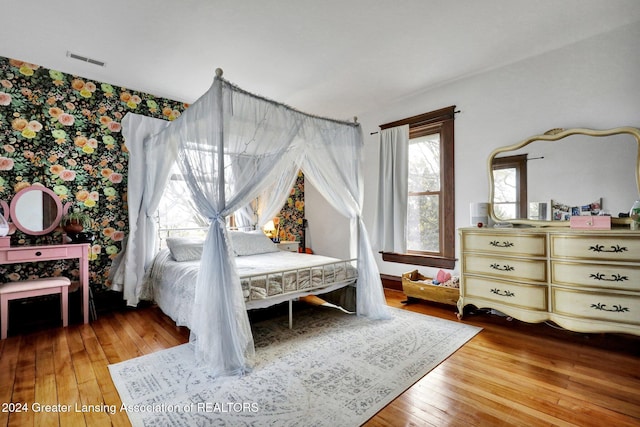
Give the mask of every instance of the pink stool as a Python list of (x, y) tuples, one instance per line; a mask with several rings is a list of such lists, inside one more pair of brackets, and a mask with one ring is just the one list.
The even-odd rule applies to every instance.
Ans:
[(8, 330), (8, 303), (10, 300), (61, 293), (61, 306), (63, 326), (68, 326), (68, 289), (71, 281), (65, 277), (52, 277), (32, 280), (5, 283), (0, 285), (0, 339), (6, 339)]

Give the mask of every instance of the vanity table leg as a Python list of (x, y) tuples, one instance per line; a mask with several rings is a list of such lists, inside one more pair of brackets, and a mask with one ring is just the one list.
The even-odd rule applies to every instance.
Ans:
[(89, 270), (88, 266), (89, 250), (89, 245), (85, 244), (80, 260), (80, 281), (82, 288), (82, 306), (83, 320), (85, 324), (89, 324)]

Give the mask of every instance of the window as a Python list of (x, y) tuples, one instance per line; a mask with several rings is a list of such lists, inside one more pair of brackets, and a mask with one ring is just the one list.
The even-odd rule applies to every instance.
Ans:
[(439, 236), (440, 222), (439, 207), (441, 198), (440, 171), (440, 134), (436, 133), (410, 139), (409, 146), (407, 220), (407, 230), (411, 230), (407, 237), (407, 250), (411, 252), (438, 253), (440, 249), (440, 241)]
[(166, 187), (160, 201), (156, 215), (158, 226), (158, 234), (161, 249), (165, 246), (165, 239), (168, 237), (188, 236), (193, 237), (205, 237), (208, 227), (208, 220), (200, 215), (197, 210), (191, 197), (190, 192), (184, 179), (181, 174), (177, 164), (174, 164)]
[(499, 218), (504, 219), (527, 218), (527, 154), (498, 158), (494, 158), (492, 164), (492, 169), (494, 184), (494, 195), (493, 206), (495, 215)]
[(383, 260), (387, 261), (452, 269), (455, 265), (454, 166), (454, 122), (455, 105), (442, 109), (379, 126), (383, 129), (409, 124), (409, 165), (407, 219), (407, 253), (402, 254), (383, 252)]

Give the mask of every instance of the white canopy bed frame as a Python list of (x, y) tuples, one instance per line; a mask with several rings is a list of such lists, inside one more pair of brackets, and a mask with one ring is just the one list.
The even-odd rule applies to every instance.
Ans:
[(245, 301), (224, 217), (244, 208), (258, 197), (265, 203), (257, 225), (265, 224), (283, 205), (299, 170), (336, 210), (351, 220), (351, 253), (357, 260), (356, 313), (376, 320), (389, 317), (380, 277), (361, 215), (363, 194), (361, 170), (363, 140), (360, 124), (323, 118), (302, 113), (287, 106), (246, 92), (222, 78), (222, 71), (218, 69), (211, 88), (172, 123), (129, 113), (122, 120), (125, 142), (130, 152), (128, 197), (130, 229), (125, 247), (112, 268), (113, 289), (123, 291), (127, 304), (135, 306), (139, 300), (145, 272), (156, 254), (156, 227), (152, 217), (156, 211), (173, 162), (177, 162), (199, 212), (210, 221), (196, 283), (190, 327), (197, 361), (208, 367), (212, 375), (237, 375), (250, 370), (254, 347)]

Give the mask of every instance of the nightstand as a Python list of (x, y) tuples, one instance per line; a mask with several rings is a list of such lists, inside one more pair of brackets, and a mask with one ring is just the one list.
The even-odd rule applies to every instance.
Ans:
[(299, 241), (280, 241), (277, 245), (280, 250), (288, 251), (293, 252), (298, 252), (299, 245)]

